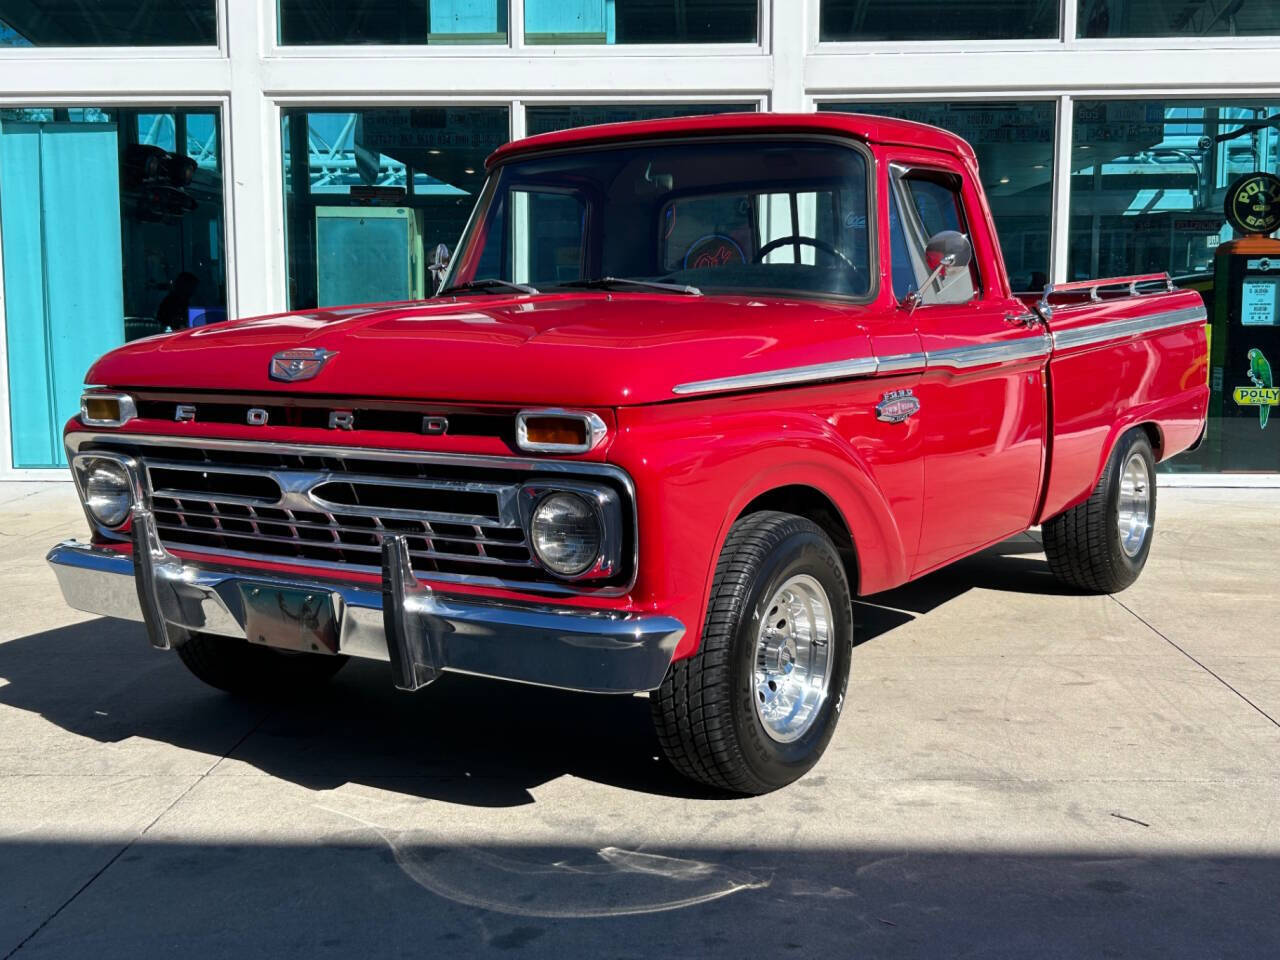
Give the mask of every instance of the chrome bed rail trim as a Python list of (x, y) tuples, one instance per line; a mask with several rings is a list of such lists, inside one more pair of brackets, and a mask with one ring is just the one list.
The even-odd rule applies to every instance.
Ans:
[(1207, 313), (1203, 306), (1182, 308), (1150, 314), (1144, 316), (1096, 323), (1061, 331), (1054, 331), (1052, 335), (1055, 350), (1105, 343), (1195, 323), (1204, 323), (1207, 319)]

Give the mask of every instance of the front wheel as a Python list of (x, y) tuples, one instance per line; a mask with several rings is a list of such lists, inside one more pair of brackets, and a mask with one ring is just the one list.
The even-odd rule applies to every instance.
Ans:
[(1128, 587), (1139, 577), (1150, 552), (1156, 516), (1155, 460), (1148, 435), (1140, 427), (1127, 432), (1117, 443), (1089, 500), (1043, 523), (1043, 544), (1053, 574), (1066, 585), (1091, 592), (1112, 594)]
[(850, 662), (853, 630), (850, 590), (841, 559), (831, 539), (811, 520), (768, 510), (740, 519), (731, 530), (718, 561), (700, 647), (696, 655), (673, 664), (661, 687), (651, 695), (652, 718), (667, 759), (681, 774), (708, 785), (744, 794), (764, 794), (798, 779), (816, 764), (833, 735), (844, 698)]

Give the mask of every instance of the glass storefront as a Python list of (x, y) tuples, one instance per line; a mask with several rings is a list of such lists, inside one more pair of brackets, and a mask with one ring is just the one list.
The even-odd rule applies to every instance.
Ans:
[(758, 0), (525, 0), (525, 40), (532, 44), (651, 44), (756, 43), (758, 36)]
[[(236, 307), (245, 314), (430, 296), (436, 247), (456, 245), (485, 179), (484, 160), (517, 128), (529, 136), (584, 125), (761, 109), (762, 102), (901, 117), (950, 129), (974, 145), (1013, 287), (1027, 293), (1057, 281), (1164, 271), (1202, 294), (1211, 314), (1213, 407), (1209, 443), (1173, 469), (1280, 471), (1280, 390), (1260, 383), (1279, 362), (1280, 244), (1273, 258), (1266, 237), (1241, 245), (1223, 210), (1244, 175), (1280, 174), (1280, 103), (1266, 77), (1280, 44), (1280, 0), (547, 0), (290, 0), (123, 2), (119, 0), (0, 0), (0, 48), (14, 80), (0, 110), (0, 231), (3, 278), (0, 334), (9, 345), (10, 456), (0, 471), (61, 462), (57, 432), (89, 359), (130, 338), (224, 318), (228, 286), (222, 144), (235, 140), (245, 205), (232, 257), (242, 264)], [(236, 111), (235, 129), (223, 130), (228, 75), (263, 78), (258, 103), (281, 119), (280, 141), (262, 135), (260, 110)], [(1142, 97), (1109, 95), (1105, 65), (1120, 58), (1141, 81)], [(1007, 53), (1022, 66), (995, 85), (969, 82)], [(284, 192), (263, 202), (263, 167), (278, 163)], [(88, 97), (130, 106), (71, 107)], [(1073, 142), (1058, 142), (1068, 120)]]
[(339, 44), (505, 44), (507, 40), (507, 0), (347, 0), (343, 2), (318, 4), (313, 0), (278, 0), (279, 42), (284, 45)]
[(1216, 247), (1235, 235), (1223, 216), (1226, 188), (1237, 176), (1257, 170), (1276, 172), (1280, 102), (1137, 100), (1078, 100), (1074, 102), (1069, 279), (1164, 270), (1176, 276), (1211, 276)]
[(486, 156), (509, 139), (509, 108), (486, 107), (375, 108), (356, 111), (289, 109), (283, 110), (283, 161), (289, 309), (421, 298), (433, 292), (428, 264), (437, 244), (455, 245), (484, 182)]
[(526, 111), (526, 131), (531, 135), (582, 126), (631, 121), (755, 110), (754, 104), (698, 103), (663, 103), (659, 104), (631, 104), (597, 105), (566, 104), (527, 106)]
[(217, 42), (217, 21), (215, 0), (172, 0), (148, 6), (144, 13), (137, 4), (106, 0), (0, 0), (0, 47), (204, 46), (215, 46)]
[(1228, 244), (1239, 237), (1224, 215), (1231, 186), (1247, 174), (1280, 172), (1280, 101), (1141, 100), (1075, 100), (1071, 167), (1069, 271), (1071, 279), (1168, 271), (1180, 286), (1196, 289), (1204, 297), (1211, 321), (1211, 411), (1208, 440), (1198, 451), (1179, 457), (1168, 466), (1174, 470), (1280, 470), (1280, 432), (1267, 430), (1270, 408), (1254, 406), (1248, 388), (1274, 389), (1275, 383), (1262, 383), (1280, 358), (1280, 305), (1275, 301), (1280, 277), (1280, 250), (1267, 250), (1268, 241), (1255, 242), (1253, 254), (1234, 257)]
[(1079, 0), (1077, 35), (1084, 38), (1151, 37), (1207, 37), (1280, 35), (1280, 3), (1270, 0), (1206, 0), (1191, 3), (1187, 0)]
[(78, 407), (85, 369), (103, 352), (138, 337), (226, 319), (225, 235), (219, 115), (215, 108), (149, 109), (55, 108), (0, 109), (0, 227), (4, 240), (4, 294), (13, 462), (15, 467), (57, 466), (63, 462), (59, 428)]
[(1059, 35), (1059, 3), (1040, 0), (1007, 0), (994, 4), (988, 0), (956, 0), (934, 9), (924, 9), (923, 5), (904, 4), (898, 0), (822, 0), (820, 8), (820, 41), (917, 41), (1051, 39)]
[(1056, 111), (1054, 101), (1025, 100), (1014, 102), (877, 102), (825, 104), (822, 109), (857, 112), (905, 119), (946, 128), (967, 140), (975, 148), (985, 189), (991, 205), (1012, 285), (1019, 291), (1042, 290), (1049, 277), (1052, 218), (1052, 183)]

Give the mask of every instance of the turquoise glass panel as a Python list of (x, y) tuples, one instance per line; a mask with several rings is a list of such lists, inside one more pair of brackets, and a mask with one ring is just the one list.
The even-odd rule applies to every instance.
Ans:
[(65, 464), (60, 438), (62, 424), (77, 411), (87, 368), (99, 356), (123, 342), (122, 262), (117, 137), (115, 124), (46, 123), (0, 127), (0, 207), (4, 217), (7, 351), (9, 362), (14, 467), (47, 467)]
[(40, 124), (2, 122), (0, 126), (0, 223), (4, 240), (4, 284), (7, 330), (7, 350), (11, 431), (15, 465), (46, 464), (56, 462), (52, 430), (53, 413), (48, 381), (48, 348), (45, 323), (45, 302), (40, 215)]

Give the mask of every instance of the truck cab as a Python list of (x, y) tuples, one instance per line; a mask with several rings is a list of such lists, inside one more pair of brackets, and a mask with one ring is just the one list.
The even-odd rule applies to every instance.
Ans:
[(649, 693), (656, 728), (670, 763), (688, 776), (724, 789), (755, 794), (792, 782), (815, 764), (835, 731), (853, 653), (852, 597), (886, 590), (1039, 524), (1053, 572), (1080, 590), (1123, 590), (1140, 572), (1153, 542), (1156, 464), (1197, 441), (1209, 401), (1203, 303), (1160, 276), (1103, 279), (1020, 296), (1010, 288), (972, 149), (950, 133), (910, 122), (849, 115), (740, 114), (611, 125), (536, 136), (498, 149), (466, 231), (429, 300), (341, 307), (244, 320), (129, 344), (99, 360), (65, 440), (93, 536), (57, 545), (50, 556), (68, 602), (81, 609), (142, 620), (153, 646), (174, 649), (202, 679), (233, 692), (323, 681), (350, 656), (388, 660), (396, 687), (419, 690), (447, 670), (599, 693)]

